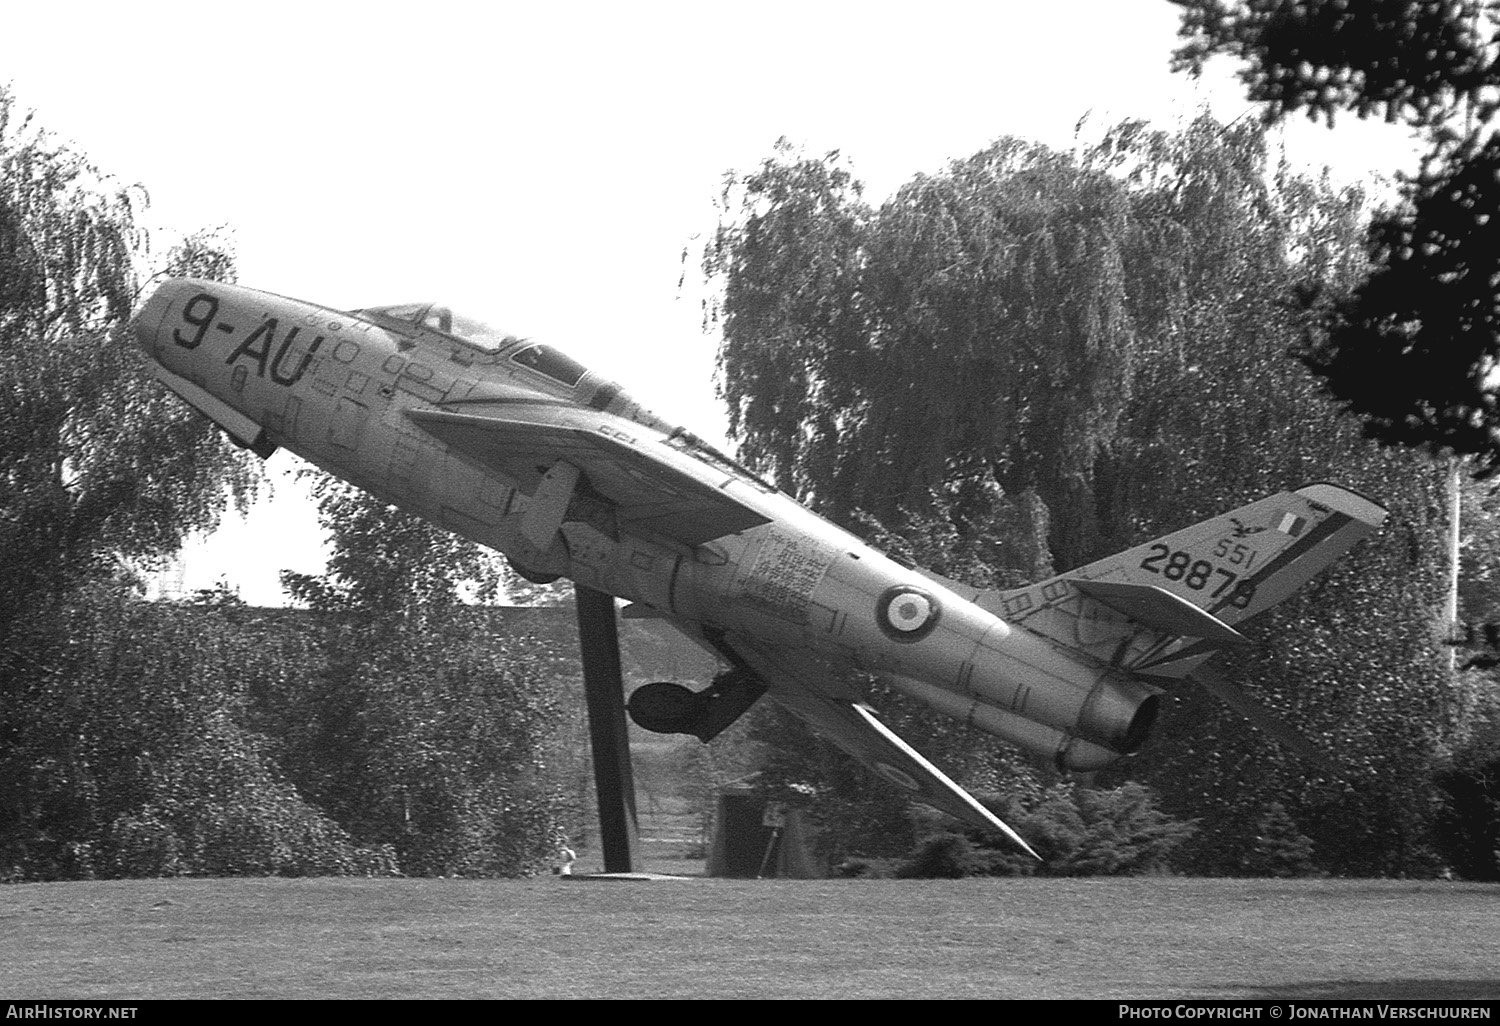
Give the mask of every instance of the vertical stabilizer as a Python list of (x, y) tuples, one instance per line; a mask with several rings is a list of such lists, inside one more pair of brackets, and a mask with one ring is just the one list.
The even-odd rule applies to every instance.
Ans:
[(979, 593), (974, 600), (1009, 621), (1132, 672), (1179, 678), (1222, 647), (1243, 640), (1234, 628), (1287, 598), (1385, 522), (1385, 509), (1357, 492), (1334, 484), (1320, 483), (1274, 495), (1048, 580), (1013, 591)]

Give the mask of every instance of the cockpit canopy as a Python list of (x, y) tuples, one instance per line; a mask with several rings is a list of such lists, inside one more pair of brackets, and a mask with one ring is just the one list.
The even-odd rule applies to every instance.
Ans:
[(414, 326), (444, 333), (485, 351), (495, 353), (521, 341), (516, 335), (454, 312), (451, 308), (440, 304), (416, 303), (362, 309), (353, 312), (373, 320), (394, 322), (404, 327)]
[(588, 369), (562, 352), (544, 344), (531, 343), (510, 333), (459, 313), (444, 305), (417, 303), (360, 309), (353, 312), (358, 316), (409, 330), (414, 327), (440, 333), (491, 356), (507, 356), (512, 361), (571, 387), (576, 386)]

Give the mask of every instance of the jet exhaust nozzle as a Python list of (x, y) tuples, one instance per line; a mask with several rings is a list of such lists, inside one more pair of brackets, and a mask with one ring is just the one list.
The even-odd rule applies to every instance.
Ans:
[(1079, 713), (1076, 730), (1082, 736), (1123, 754), (1129, 754), (1139, 750), (1148, 737), (1159, 713), (1160, 704), (1157, 696), (1135, 682), (1104, 678), (1093, 688)]

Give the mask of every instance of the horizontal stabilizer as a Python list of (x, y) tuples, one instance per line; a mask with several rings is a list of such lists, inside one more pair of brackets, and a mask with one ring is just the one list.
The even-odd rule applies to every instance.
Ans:
[(1243, 690), (1215, 670), (1207, 667), (1200, 667), (1188, 678), (1294, 754), (1332, 776), (1340, 776), (1341, 770), (1330, 758), (1309, 740), (1264, 706), (1248, 696)]
[(1319, 482), (1297, 489), (1296, 494), (1313, 503), (1344, 514), (1373, 530), (1382, 527), (1388, 514), (1385, 508), (1362, 494), (1345, 487), (1326, 482)]
[(1086, 595), (1145, 627), (1170, 635), (1199, 638), (1220, 645), (1248, 644), (1247, 638), (1215, 617), (1184, 599), (1154, 585), (1098, 581), (1073, 578), (1067, 581)]
[(1329, 483), (1318, 483), (1273, 495), (1036, 584), (1008, 591), (960, 592), (996, 615), (1105, 664), (1152, 677), (1181, 679), (1226, 645), (1246, 643), (1237, 627), (1285, 600), (1383, 523), (1387, 512), (1375, 502), (1350, 489)]

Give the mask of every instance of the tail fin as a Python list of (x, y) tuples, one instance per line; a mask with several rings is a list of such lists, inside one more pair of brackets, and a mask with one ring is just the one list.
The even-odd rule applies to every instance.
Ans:
[(1383, 525), (1386, 509), (1356, 492), (1333, 484), (1321, 483), (1278, 494), (1051, 579), (1014, 591), (980, 593), (974, 600), (1006, 619), (1130, 672), (1167, 677), (1183, 677), (1221, 647), (1245, 640), (1232, 628), (1284, 600), (1359, 541)]

